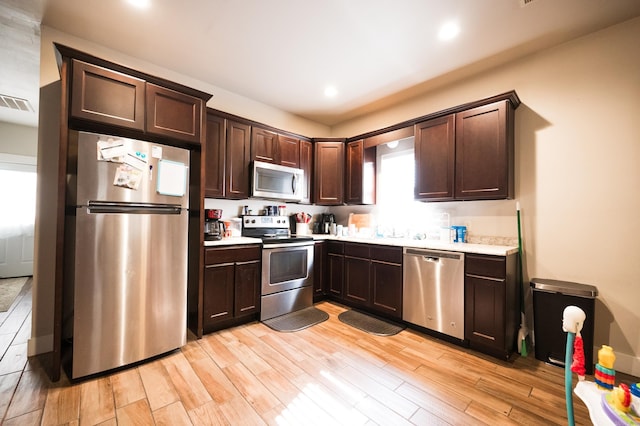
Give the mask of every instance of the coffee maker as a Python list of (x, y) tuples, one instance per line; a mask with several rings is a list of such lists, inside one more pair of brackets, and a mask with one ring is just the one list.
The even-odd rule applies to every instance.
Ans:
[(205, 209), (204, 237), (205, 241), (217, 241), (222, 239), (224, 235), (225, 231), (225, 227), (224, 223), (220, 220), (222, 216), (222, 209)]
[(323, 213), (321, 216), (320, 222), (319, 233), (322, 234), (329, 234), (331, 231), (331, 225), (335, 223), (335, 215), (330, 213)]

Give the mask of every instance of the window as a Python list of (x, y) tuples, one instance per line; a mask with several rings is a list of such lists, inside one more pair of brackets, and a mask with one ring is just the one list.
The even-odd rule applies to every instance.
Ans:
[(377, 162), (378, 166), (377, 187), (378, 225), (382, 228), (384, 233), (393, 235), (399, 233), (403, 233), (413, 225), (406, 222), (409, 210), (415, 205), (414, 196), (414, 169), (415, 165), (413, 143), (413, 137), (400, 141), (395, 148), (391, 148), (386, 144), (377, 147)]

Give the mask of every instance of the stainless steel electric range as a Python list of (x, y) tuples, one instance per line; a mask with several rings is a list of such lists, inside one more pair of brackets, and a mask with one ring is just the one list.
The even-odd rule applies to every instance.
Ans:
[(261, 238), (263, 243), (262, 258), (261, 303), (260, 320), (262, 321), (312, 306), (313, 302), (313, 263), (314, 245), (313, 238), (308, 236), (302, 237), (291, 236), (289, 216), (244, 216), (242, 220), (243, 226), (241, 235), (248, 237)]

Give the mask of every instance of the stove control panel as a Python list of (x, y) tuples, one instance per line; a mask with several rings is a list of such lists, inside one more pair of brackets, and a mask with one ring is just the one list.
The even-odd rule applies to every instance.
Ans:
[(288, 229), (290, 224), (288, 216), (244, 216), (242, 220), (244, 228), (279, 228)]

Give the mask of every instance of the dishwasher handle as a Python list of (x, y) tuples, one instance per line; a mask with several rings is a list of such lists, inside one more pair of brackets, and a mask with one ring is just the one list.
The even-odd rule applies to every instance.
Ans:
[(411, 256), (421, 256), (425, 261), (434, 262), (438, 262), (443, 259), (461, 260), (465, 259), (463, 253), (457, 252), (440, 251), (432, 250), (419, 249), (409, 248), (404, 248), (404, 254)]

